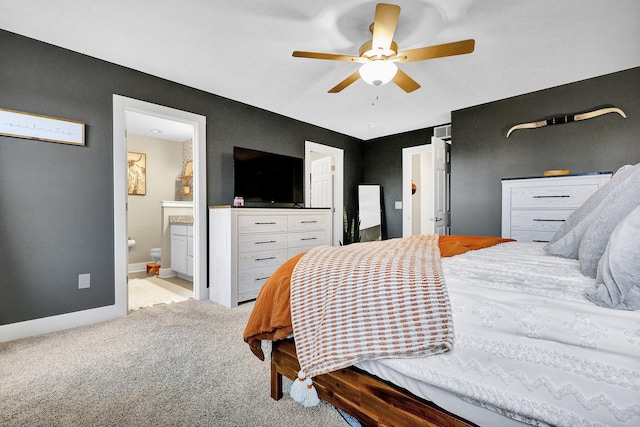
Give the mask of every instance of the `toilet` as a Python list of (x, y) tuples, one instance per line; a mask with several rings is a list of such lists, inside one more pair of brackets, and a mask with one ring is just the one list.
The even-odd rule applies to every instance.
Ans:
[(161, 263), (161, 248), (157, 247), (158, 248), (152, 248), (150, 252), (151, 257), (154, 263), (159, 264)]

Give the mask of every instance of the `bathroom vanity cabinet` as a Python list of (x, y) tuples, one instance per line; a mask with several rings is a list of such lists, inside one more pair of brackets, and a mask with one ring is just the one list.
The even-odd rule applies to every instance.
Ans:
[(171, 268), (178, 276), (192, 281), (193, 273), (193, 224), (171, 224)]

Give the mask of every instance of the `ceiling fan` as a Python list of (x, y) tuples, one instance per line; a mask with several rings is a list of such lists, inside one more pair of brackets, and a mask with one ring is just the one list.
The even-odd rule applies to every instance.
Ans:
[(392, 81), (408, 93), (421, 87), (418, 83), (397, 67), (396, 62), (405, 63), (470, 53), (474, 51), (475, 40), (471, 39), (398, 52), (398, 47), (393, 37), (400, 12), (400, 7), (392, 4), (378, 3), (376, 8), (374, 21), (369, 28), (372, 34), (372, 40), (366, 42), (360, 47), (359, 56), (352, 56), (339, 54), (299, 51), (294, 51), (292, 56), (299, 57), (362, 63), (359, 69), (328, 91), (330, 93), (338, 93), (360, 78), (370, 84), (378, 86)]

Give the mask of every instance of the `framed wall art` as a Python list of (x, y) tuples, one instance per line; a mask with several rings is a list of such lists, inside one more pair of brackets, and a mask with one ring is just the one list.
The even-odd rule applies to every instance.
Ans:
[(84, 134), (85, 123), (77, 121), (52, 117), (0, 108), (0, 135), (43, 141), (83, 146), (85, 145)]
[(128, 172), (128, 195), (146, 195), (146, 154), (134, 152), (127, 152)]

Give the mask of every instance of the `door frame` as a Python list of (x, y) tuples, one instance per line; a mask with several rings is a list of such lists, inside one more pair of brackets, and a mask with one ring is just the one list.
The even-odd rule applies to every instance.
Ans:
[(333, 157), (334, 172), (333, 176), (334, 184), (332, 187), (333, 196), (332, 217), (332, 245), (338, 246), (343, 239), (343, 229), (342, 225), (343, 221), (344, 167), (344, 150), (334, 147), (328, 146), (310, 141), (305, 141), (305, 165), (304, 169), (305, 201), (305, 207), (310, 207), (310, 176), (311, 170), (312, 152), (322, 153)]
[(127, 222), (127, 182), (126, 157), (127, 153), (126, 132), (126, 112), (130, 111), (189, 124), (193, 127), (193, 201), (194, 233), (194, 271), (193, 282), (194, 300), (208, 299), (207, 278), (207, 256), (206, 153), (206, 117), (200, 115), (114, 94), (113, 99), (113, 168), (114, 190), (114, 220), (115, 300), (116, 312), (123, 317), (128, 312)]

